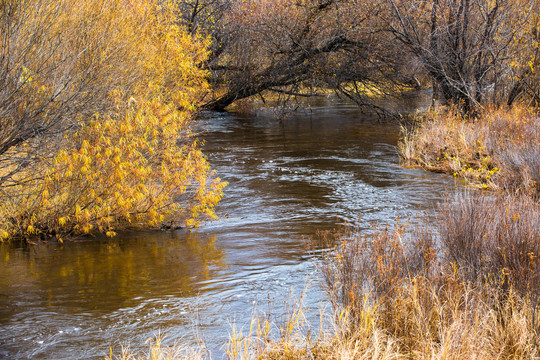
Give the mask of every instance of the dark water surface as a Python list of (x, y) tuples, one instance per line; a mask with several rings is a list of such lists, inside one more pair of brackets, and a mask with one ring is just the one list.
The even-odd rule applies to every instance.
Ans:
[(398, 216), (405, 218), (433, 208), (446, 191), (454, 189), (453, 178), (399, 167), (395, 148), (400, 130), (394, 125), (374, 124), (358, 113), (354, 106), (326, 100), (300, 115), (281, 123), (267, 118), (210, 113), (203, 114), (207, 132), (203, 135), (208, 158), (221, 177), (230, 183), (218, 211), (222, 219), (204, 225), (195, 231), (154, 232), (123, 234), (113, 240), (97, 239), (66, 244), (60, 248), (55, 244), (41, 245), (26, 249), (0, 246), (0, 358), (25, 359), (95, 359), (107, 354), (110, 346), (118, 350), (120, 343), (129, 343), (133, 349), (146, 348), (144, 341), (160, 332), (171, 343), (180, 338), (187, 344), (195, 343), (196, 332), (205, 339), (215, 359), (221, 359), (231, 325), (246, 326), (254, 309), (279, 316), (285, 311), (290, 292), (298, 296), (305, 291), (304, 304), (314, 314), (326, 302), (317, 282), (317, 273), (311, 256), (305, 245), (305, 239), (321, 229), (334, 228), (339, 222), (362, 220), (363, 224), (392, 221)]

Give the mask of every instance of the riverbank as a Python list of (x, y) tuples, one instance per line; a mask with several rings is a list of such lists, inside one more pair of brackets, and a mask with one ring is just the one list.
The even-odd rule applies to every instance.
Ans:
[[(436, 214), (410, 224), (401, 222), (367, 231), (345, 230), (325, 233), (317, 239), (317, 246), (328, 249), (317, 261), (332, 308), (326, 316), (327, 326), (317, 332), (304, 317), (300, 305), (281, 326), (254, 317), (249, 331), (232, 331), (228, 344), (224, 345), (229, 359), (458, 359), (466, 358), (487, 359), (499, 358), (528, 359), (540, 357), (540, 329), (538, 301), (540, 294), (540, 208), (538, 201), (538, 180), (539, 118), (530, 110), (518, 108), (510, 110), (493, 110), (470, 122), (452, 111), (427, 113), (412, 127), (403, 131), (404, 137), (400, 144), (401, 153), (411, 166), (452, 174), (479, 188), (498, 190), (491, 196), (476, 192), (447, 197)], [(158, 340), (143, 358), (154, 359), (212, 358), (206, 351), (163, 346)], [(126, 351), (114, 359), (135, 359), (135, 355)]]
[[(226, 348), (228, 359), (494, 359), (531, 359), (539, 357), (540, 330), (538, 301), (540, 294), (540, 267), (537, 259), (540, 254), (540, 206), (529, 198), (509, 196), (505, 198), (485, 197), (478, 193), (446, 200), (437, 216), (424, 218), (424, 222), (413, 226), (397, 222), (394, 226), (380, 227), (367, 234), (360, 234), (350, 229), (336, 232), (326, 232), (317, 239), (317, 244), (329, 249), (318, 262), (333, 310), (328, 318), (332, 326), (318, 332), (308, 330), (300, 304), (280, 327), (263, 319), (253, 319), (250, 329), (243, 334), (233, 330)], [(203, 351), (166, 347), (158, 340), (152, 344), (146, 359), (207, 359), (211, 356)], [(108, 359), (134, 360), (136, 356), (125, 351), (119, 356)]]
[(495, 109), (489, 108), (482, 110), (476, 119), (467, 119), (455, 110), (441, 108), (418, 116), (412, 125), (402, 129), (403, 138), (399, 145), (400, 154), (406, 166), (422, 168), (426, 170), (445, 173), (464, 179), (474, 187), (525, 194), (538, 199), (540, 195), (540, 118), (533, 109), (518, 106), (511, 109)]

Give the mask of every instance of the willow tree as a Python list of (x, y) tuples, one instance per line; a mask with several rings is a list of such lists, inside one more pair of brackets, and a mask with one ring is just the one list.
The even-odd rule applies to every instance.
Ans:
[(83, 0), (76, 2), (65, 0), (7, 0), (1, 2), (0, 75), (0, 229), (3, 238), (24, 235), (78, 234), (100, 231), (112, 236), (117, 228), (158, 226), (175, 222), (194, 226), (202, 215), (214, 216), (213, 207), (219, 201), (224, 184), (215, 179), (192, 133), (192, 114), (200, 93), (207, 90), (206, 72), (199, 68), (207, 56), (206, 41), (189, 35), (177, 22), (177, 8), (170, 2), (136, 0), (130, 1)]

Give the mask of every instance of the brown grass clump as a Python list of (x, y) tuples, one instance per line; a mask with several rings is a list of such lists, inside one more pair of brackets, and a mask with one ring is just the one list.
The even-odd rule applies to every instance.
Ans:
[(159, 334), (156, 338), (150, 339), (146, 342), (150, 345), (146, 353), (136, 353), (129, 349), (129, 347), (122, 347), (120, 354), (114, 356), (112, 348), (109, 355), (103, 358), (105, 360), (178, 360), (182, 359), (189, 360), (202, 360), (208, 358), (208, 354), (202, 347), (198, 349), (183, 346), (179, 344), (172, 346), (163, 345), (163, 339)]
[[(340, 331), (336, 334), (340, 346), (353, 340), (356, 347), (351, 358), (362, 358), (367, 351), (380, 354), (391, 348), (393, 352), (384, 358), (407, 359), (489, 359), (493, 358), (531, 359), (540, 356), (539, 347), (538, 294), (540, 274), (537, 259), (540, 254), (540, 226), (538, 206), (532, 201), (517, 197), (495, 198), (462, 196), (444, 205), (437, 223), (439, 236), (435, 238), (423, 225), (405, 233), (403, 226), (380, 229), (368, 235), (345, 233), (327, 235), (339, 242), (320, 264)], [(368, 354), (367, 358), (379, 358)]]
[(480, 188), (503, 189), (513, 192), (525, 193), (534, 197), (540, 197), (540, 117), (530, 109), (519, 107), (509, 109), (484, 109), (476, 119), (465, 118), (455, 109), (437, 109), (421, 117), (412, 128), (403, 128), (403, 138), (399, 145), (401, 156), (408, 166), (417, 166), (433, 171), (448, 173), (465, 179), (472, 184)]

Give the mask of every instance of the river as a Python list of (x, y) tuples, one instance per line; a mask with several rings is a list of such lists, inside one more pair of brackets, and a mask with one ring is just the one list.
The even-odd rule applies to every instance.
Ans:
[(279, 321), (296, 297), (302, 296), (309, 317), (313, 317), (326, 304), (324, 292), (320, 288), (313, 256), (306, 245), (306, 240), (318, 230), (331, 229), (344, 222), (358, 223), (367, 229), (371, 222), (385, 223), (433, 209), (446, 193), (457, 187), (453, 179), (447, 176), (399, 167), (396, 148), (400, 127), (375, 122), (359, 112), (355, 106), (332, 99), (312, 103), (310, 108), (280, 122), (265, 116), (244, 116), (227, 113), (203, 113), (202, 118), (205, 153), (221, 178), (229, 182), (223, 201), (218, 208), (219, 220), (206, 223), (196, 230), (159, 231), (121, 234), (115, 239), (98, 238), (68, 243), (62, 246), (51, 244), (22, 248), (0, 245), (0, 358), (21, 359), (98, 359), (109, 353), (110, 346), (118, 352), (120, 344), (129, 344), (133, 350), (146, 348), (145, 340), (159, 333), (165, 336), (166, 343), (196, 344), (198, 336), (203, 338), (215, 359), (221, 359), (231, 326), (245, 329), (254, 311), (268, 314)]

